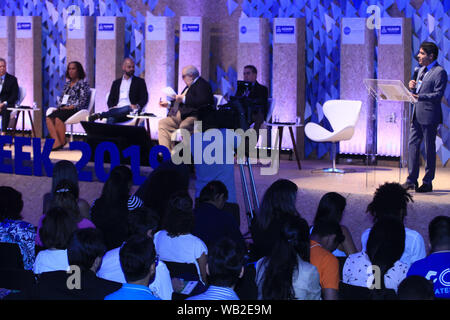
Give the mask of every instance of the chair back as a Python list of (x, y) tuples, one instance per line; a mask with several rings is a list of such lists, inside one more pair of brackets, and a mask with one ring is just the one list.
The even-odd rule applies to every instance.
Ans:
[(347, 127), (355, 127), (358, 120), (361, 109), (362, 103), (361, 101), (351, 100), (327, 100), (323, 106), (323, 113), (330, 123), (332, 128), (334, 132), (340, 131)]
[(275, 104), (275, 99), (273, 98), (269, 98), (268, 101), (268, 112), (265, 120), (266, 120), (267, 123), (269, 123), (271, 122), (271, 118), (274, 110)]
[(18, 99), (16, 103), (16, 106), (20, 106), (22, 103), (26, 95), (26, 91), (25, 87), (19, 86), (19, 90)]
[(215, 94), (214, 97), (214, 106), (217, 110), (217, 107), (226, 103), (226, 101), (223, 95)]
[(88, 108), (88, 110), (89, 113), (90, 115), (93, 109), (95, 100), (96, 90), (95, 88), (91, 88), (90, 91), (90, 98)]
[(17, 243), (8, 243), (2, 242), (0, 245), (0, 269), (24, 269), (23, 258), (20, 249)]

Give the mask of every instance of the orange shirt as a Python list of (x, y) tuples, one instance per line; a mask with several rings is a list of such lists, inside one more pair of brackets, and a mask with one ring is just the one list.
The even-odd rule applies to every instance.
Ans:
[(340, 277), (339, 276), (339, 263), (337, 258), (331, 253), (327, 250), (321, 247), (316, 241), (310, 240), (310, 263), (314, 265), (317, 269), (319, 273), (320, 277), (320, 284), (323, 289), (334, 289), (338, 290), (339, 286)]

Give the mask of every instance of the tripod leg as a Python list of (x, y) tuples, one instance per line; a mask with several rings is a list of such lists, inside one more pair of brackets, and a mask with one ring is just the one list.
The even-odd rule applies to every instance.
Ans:
[(250, 182), (252, 189), (253, 202), (256, 208), (259, 209), (259, 202), (257, 194), (256, 187), (255, 183), (252, 169), (250, 161), (247, 158), (246, 162), (248, 169)]
[(250, 227), (250, 223), (253, 218), (253, 209), (248, 189), (248, 187), (243, 165), (244, 164), (239, 164), (240, 173), (241, 175), (241, 179), (244, 196), (244, 202), (246, 210), (246, 211), (249, 215), (248, 220), (249, 227)]

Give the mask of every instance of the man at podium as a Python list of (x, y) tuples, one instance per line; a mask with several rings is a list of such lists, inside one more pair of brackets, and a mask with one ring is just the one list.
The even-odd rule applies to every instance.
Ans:
[[(414, 105), (410, 130), (408, 164), (408, 176), (406, 182), (402, 185), (406, 190), (415, 189), (417, 193), (432, 192), (432, 181), (435, 175), (436, 161), (436, 148), (435, 143), (438, 125), (442, 123), (443, 119), (441, 104), (441, 100), (445, 92), (448, 79), (446, 71), (437, 63), (438, 51), (436, 44), (429, 42), (423, 42), (420, 47), (419, 53), (417, 57), (419, 63), (421, 67), (409, 83), (409, 89), (413, 92), (413, 96), (418, 100)], [(420, 146), (424, 139), (426, 157), (425, 172), (422, 185), (418, 188)]]

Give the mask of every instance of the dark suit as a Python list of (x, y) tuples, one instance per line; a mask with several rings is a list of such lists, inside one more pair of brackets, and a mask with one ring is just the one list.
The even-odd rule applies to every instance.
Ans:
[(248, 87), (243, 84), (243, 82), (239, 82), (235, 96), (236, 99), (232, 99), (230, 104), (239, 111), (240, 117), (241, 128), (245, 130), (254, 122), (255, 126), (254, 127), (257, 131), (267, 116), (268, 106), (268, 88), (255, 81), (255, 82)]
[(10, 117), (11, 112), (7, 110), (7, 108), (14, 107), (18, 99), (19, 91), (18, 83), (16, 77), (6, 73), (4, 79), (3, 85), (0, 94), (0, 103), (6, 101), (7, 105), (3, 107), (1, 112), (2, 120), (2, 129), (1, 127), (2, 132), (6, 132)]
[[(266, 109), (264, 109), (265, 114), (267, 112), (268, 94), (268, 89), (267, 87), (260, 84), (256, 81), (253, 85), (250, 86), (249, 91), (247, 98), (251, 100), (254, 105), (262, 106)], [(235, 96), (238, 97), (243, 97), (247, 88), (243, 85), (239, 85), (241, 84), (239, 82), (238, 85), (237, 90)]]
[[(441, 105), (441, 100), (445, 91), (448, 79), (446, 71), (436, 62), (434, 66), (426, 72), (422, 79), (422, 83), (417, 92), (419, 97), (418, 102), (414, 104), (410, 131), (409, 144), (408, 167), (409, 174), (407, 181), (411, 183), (417, 183), (419, 172), (420, 144), (424, 139), (426, 157), (425, 174), (423, 181), (424, 184), (430, 184), (434, 178), (436, 165), (436, 148), (435, 143), (437, 132), (437, 128), (443, 119)], [(420, 79), (425, 68), (424, 66), (419, 70), (418, 79)]]

